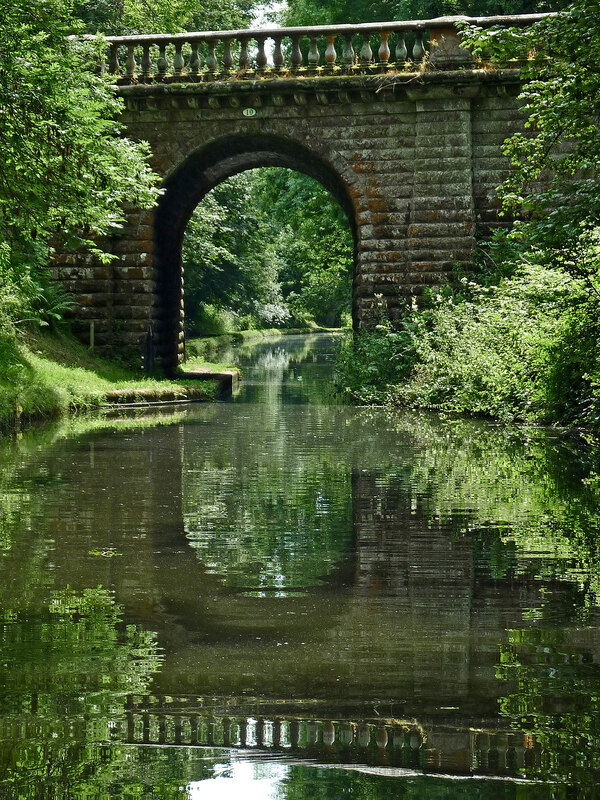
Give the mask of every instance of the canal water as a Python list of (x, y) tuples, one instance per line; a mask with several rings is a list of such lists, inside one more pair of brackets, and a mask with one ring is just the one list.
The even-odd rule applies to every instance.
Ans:
[(595, 797), (600, 776), (600, 473), (597, 451), (583, 440), (548, 430), (349, 406), (337, 403), (331, 388), (337, 336), (287, 337), (239, 349), (243, 387), (231, 401), (135, 415), (80, 420), (29, 434), (0, 448), (0, 798), (33, 798), (241, 798), (251, 800), (468, 798), (473, 800)]

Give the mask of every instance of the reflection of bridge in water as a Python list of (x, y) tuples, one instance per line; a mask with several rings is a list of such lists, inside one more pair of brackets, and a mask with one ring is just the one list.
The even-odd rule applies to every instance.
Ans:
[(115, 731), (119, 739), (128, 743), (182, 746), (223, 747), (324, 763), (346, 765), (353, 764), (418, 770), (443, 773), (515, 776), (526, 766), (540, 766), (543, 750), (533, 737), (499, 726), (492, 720), (489, 727), (471, 727), (454, 723), (432, 722), (420, 723), (415, 720), (336, 720), (299, 717), (281, 714), (281, 704), (257, 703), (254, 715), (224, 697), (221, 702), (210, 699), (205, 704), (197, 698), (163, 697), (128, 698), (126, 718)]
[[(242, 425), (259, 453), (264, 416), (237, 421), (240, 413), (230, 405), (195, 410), (195, 425), (131, 432), (131, 448), (118, 473), (114, 468), (115, 438), (95, 436), (51, 468), (69, 489), (61, 499), (61, 516), (52, 527), (55, 586), (114, 586), (116, 602), (125, 608), (125, 621), (155, 631), (165, 658), (147, 697), (133, 697), (115, 716), (114, 741), (163, 745), (233, 747), (333, 764), (361, 764), (444, 773), (514, 775), (525, 766), (535, 771), (546, 757), (537, 738), (520, 730), (520, 676), (528, 678), (546, 714), (571, 714), (555, 676), (571, 681), (571, 666), (586, 662), (589, 682), (576, 698), (583, 709), (595, 692), (600, 645), (597, 627), (583, 627), (574, 616), (560, 627), (560, 640), (510, 642), (510, 631), (535, 633), (540, 628), (530, 611), (543, 608), (550, 621), (553, 608), (579, 608), (578, 587), (551, 570), (542, 573), (526, 558), (494, 575), (478, 548), (476, 532), (458, 512), (446, 526), (427, 512), (426, 496), (402, 481), (401, 472), (383, 475), (376, 467), (398, 453), (380, 436), (371, 447), (360, 440), (359, 413), (353, 409), (305, 409), (301, 424), (309, 430), (316, 416), (328, 422), (327, 452), (338, 452), (349, 429), (365, 470), (347, 464), (352, 542), (340, 563), (332, 564), (322, 583), (287, 596), (252, 596), (225, 585), (220, 575), (208, 571), (186, 537), (183, 499), (203, 487), (190, 479), (195, 457), (236, 466), (238, 482), (256, 467), (236, 462)], [(88, 496), (102, 492), (105, 515), (101, 519), (87, 512)], [(298, 410), (288, 418), (285, 408), (277, 418), (278, 429), (296, 433)], [(90, 548), (119, 550), (116, 558), (91, 557)], [(91, 467), (94, 480), (82, 484), (70, 479)], [(503, 647), (515, 656), (515, 666), (502, 664)], [(502, 717), (500, 701), (513, 696), (514, 703)], [(291, 435), (280, 456), (289, 458)]]

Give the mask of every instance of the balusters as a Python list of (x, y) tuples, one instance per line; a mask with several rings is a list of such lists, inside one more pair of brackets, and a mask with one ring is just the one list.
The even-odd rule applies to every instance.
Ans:
[(258, 47), (256, 59), (257, 67), (258, 71), (263, 72), (267, 64), (267, 57), (265, 51), (265, 37), (257, 37), (256, 39)]
[(406, 62), (408, 58), (408, 53), (405, 40), (405, 36), (404, 32), (397, 32), (397, 42), (395, 50), (395, 56), (396, 62)]
[(381, 41), (378, 52), (378, 56), (379, 62), (387, 64), (389, 60), (390, 54), (390, 50), (388, 42), (389, 36), (389, 32), (381, 32)]
[(412, 56), (414, 61), (420, 61), (424, 57), (425, 53), (423, 42), (423, 31), (418, 29), (415, 33), (415, 41), (412, 52)]
[(370, 33), (362, 33), (363, 44), (360, 53), (360, 60), (361, 64), (366, 65), (371, 63), (373, 58), (372, 50), (370, 44)]
[(325, 51), (325, 60), (327, 64), (330, 68), (334, 67), (336, 61), (337, 55), (335, 47), (335, 35), (329, 34), (326, 37), (327, 44)]
[[(384, 70), (393, 62), (403, 69), (407, 61), (420, 62), (426, 56), (429, 27), (427, 22), (405, 28), (391, 24), (389, 30), (383, 30), (377, 25), (354, 28), (346, 27), (338, 34), (324, 27), (275, 31), (244, 31), (235, 36), (230, 31), (218, 36), (196, 33), (187, 35), (109, 39), (108, 70), (112, 75), (123, 75), (126, 82), (176, 79), (188, 74), (192, 80), (200, 75), (204, 63), (206, 80), (214, 80), (216, 75), (236, 69), (243, 73), (251, 68), (250, 50), (257, 75), (281, 72), (285, 67), (299, 73), (305, 65), (311, 75), (318, 74), (324, 64), (326, 73), (334, 73), (338, 64), (347, 72), (352, 72), (358, 64), (359, 71)], [(268, 38), (274, 41), (272, 63), (270, 67), (266, 44)], [(379, 36), (379, 45), (374, 54), (370, 43), (373, 36)], [(222, 64), (216, 54), (219, 44), (223, 47)], [(235, 65), (234, 53), (239, 46), (239, 66)], [(301, 45), (303, 40), (308, 40), (308, 54)], [(292, 45), (287, 56), (284, 41)], [(359, 35), (361, 40), (359, 47), (354, 47)], [(120, 62), (121, 54), (126, 51), (126, 57)], [(390, 49), (390, 35), (395, 45)], [(256, 51), (249, 46), (256, 41)], [(324, 40), (326, 45), (322, 50), (320, 42)], [(407, 32), (411, 45), (407, 47)]]
[(318, 66), (320, 57), (318, 46), (318, 36), (310, 36), (310, 46), (308, 56), (308, 64), (310, 68), (314, 69)]
[(281, 70), (284, 61), (283, 57), (282, 46), (282, 37), (274, 37), (273, 63), (275, 70)]
[(302, 54), (300, 47), (300, 35), (294, 35), (292, 38), (292, 47), (291, 60), (292, 68), (296, 70), (300, 68), (302, 64), (303, 59)]
[(127, 56), (125, 64), (125, 69), (126, 75), (128, 79), (133, 80), (135, 76), (136, 68), (135, 50), (134, 52), (135, 45), (131, 44), (127, 46)]
[(232, 38), (226, 38), (224, 41), (224, 46), (223, 65), (225, 70), (228, 71), (232, 69), (233, 65), (233, 57), (231, 49)]
[(147, 80), (152, 74), (152, 60), (150, 50), (151, 44), (143, 44), (143, 51), (141, 63), (142, 77)]
[(352, 34), (345, 34), (345, 45), (343, 53), (343, 61), (347, 68), (350, 68), (354, 65), (356, 56), (353, 46), (352, 38)]
[(157, 73), (159, 77), (163, 77), (167, 74), (168, 65), (166, 55), (166, 44), (160, 42), (159, 49), (159, 56), (157, 62)]
[(243, 37), (245, 38), (241, 38), (241, 47), (239, 61), (239, 66), (241, 70), (247, 70), (249, 66), (250, 62), (248, 51), (248, 38)]
[(214, 40), (208, 41), (208, 54), (206, 60), (206, 66), (209, 72), (216, 72), (218, 64), (216, 56), (215, 51), (216, 44)]
[(178, 76), (182, 74), (184, 66), (184, 59), (182, 53), (182, 42), (177, 42), (175, 45), (175, 54), (173, 62), (173, 66), (174, 74)]
[(191, 43), (191, 53), (189, 65), (190, 73), (195, 76), (199, 73), (201, 62), (199, 51), (199, 42), (196, 41)]

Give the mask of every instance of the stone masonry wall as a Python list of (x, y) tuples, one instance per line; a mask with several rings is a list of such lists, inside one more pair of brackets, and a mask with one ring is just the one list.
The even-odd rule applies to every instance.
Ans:
[[(108, 268), (75, 255), (61, 255), (55, 273), (77, 300), (82, 338), (89, 335), (89, 322), (94, 321), (95, 342), (104, 348), (114, 344), (139, 354), (150, 324), (156, 337), (157, 349), (167, 367), (173, 367), (183, 353), (181, 240), (189, 215), (202, 196), (225, 177), (241, 169), (274, 164), (304, 170), (330, 188), (346, 208), (355, 231), (354, 321), (358, 326), (370, 323), (384, 307), (391, 318), (398, 318), (407, 303), (418, 302), (425, 289), (452, 280), (456, 266), (468, 270), (472, 265), (477, 232), (485, 234), (499, 219), (495, 189), (509, 167), (501, 151), (503, 140), (522, 125), (518, 109), (518, 74), (514, 72), (427, 72), (419, 76), (346, 76), (204, 84), (132, 85), (120, 87), (127, 106), (122, 118), (129, 136), (150, 142), (153, 168), (165, 179), (164, 206), (169, 208), (168, 222), (159, 222), (161, 211), (130, 211), (128, 224), (108, 245), (117, 258)], [(254, 109), (254, 116), (244, 116), (244, 109)]]

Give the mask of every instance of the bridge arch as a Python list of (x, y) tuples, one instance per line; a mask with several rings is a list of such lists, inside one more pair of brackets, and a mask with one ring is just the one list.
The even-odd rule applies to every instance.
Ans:
[(195, 208), (205, 195), (226, 179), (238, 173), (254, 168), (275, 166), (292, 169), (310, 176), (327, 188), (340, 204), (347, 216), (353, 233), (356, 266), (357, 238), (357, 224), (355, 208), (351, 196), (351, 185), (346, 176), (316, 153), (292, 139), (270, 134), (242, 135), (238, 134), (221, 137), (191, 152), (163, 181), (163, 192), (154, 216), (153, 232), (154, 246), (154, 269), (157, 281), (157, 317), (160, 327), (160, 341), (159, 350), (164, 367), (171, 370), (177, 365), (183, 336), (183, 287), (182, 244), (186, 227)]

